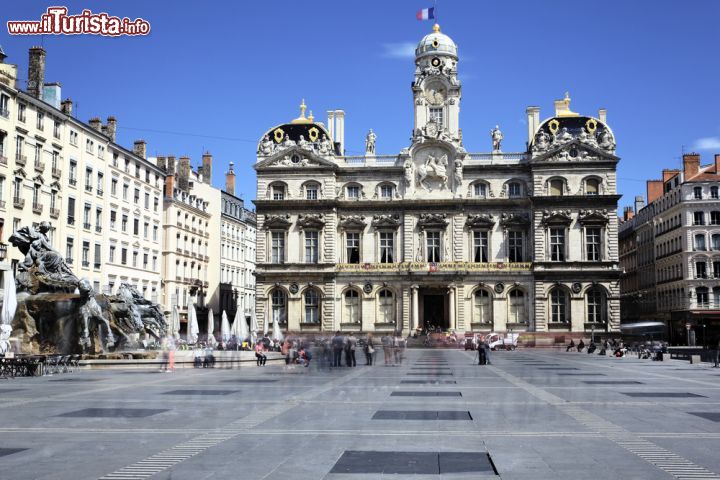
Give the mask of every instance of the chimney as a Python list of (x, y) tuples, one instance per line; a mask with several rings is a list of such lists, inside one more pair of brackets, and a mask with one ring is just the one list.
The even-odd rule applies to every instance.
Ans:
[(45, 83), (43, 87), (42, 97), (43, 101), (51, 105), (55, 108), (60, 110), (61, 104), (61, 85), (59, 82)]
[(714, 158), (715, 162), (715, 172), (716, 174), (720, 174), (720, 154), (715, 154)]
[(607, 112), (608, 111), (604, 108), (600, 108), (598, 112), (598, 118), (602, 123), (606, 124)]
[(335, 110), (335, 118), (336, 122), (335, 129), (335, 136), (336, 150), (338, 155), (344, 156), (344, 124), (345, 112), (342, 110)]
[(225, 191), (231, 195), (235, 195), (235, 184), (236, 178), (235, 174), (233, 170), (234, 165), (232, 161), (229, 164), (229, 169), (226, 174)]
[(636, 214), (643, 208), (644, 208), (645, 204), (643, 196), (635, 196), (634, 209), (634, 213)]
[(137, 140), (135, 140), (133, 146), (133, 153), (138, 156), (144, 158), (146, 158), (146, 151), (147, 145), (145, 140), (141, 139)]
[(174, 193), (175, 183), (175, 157), (169, 156), (167, 159), (167, 174), (165, 178), (165, 197), (172, 198)]
[(539, 122), (540, 108), (536, 106), (531, 106), (526, 108), (527, 119), (528, 129), (528, 137), (527, 146), (529, 147), (533, 140), (536, 131), (539, 126)]
[(335, 133), (335, 112), (333, 111), (327, 111), (328, 121), (328, 132), (330, 136), (329, 140), (334, 143)]
[(73, 104), (72, 99), (68, 98), (61, 102), (61, 110), (64, 114), (68, 116), (72, 116)]
[(686, 181), (697, 175), (699, 171), (700, 163), (700, 154), (696, 153), (683, 154), (683, 164), (684, 178)]
[(46, 51), (41, 47), (35, 46), (30, 48), (29, 53), (28, 75), (27, 86), (27, 92), (31, 95), (42, 100), (42, 92), (44, 84)]
[(664, 184), (666, 182), (681, 172), (677, 169), (663, 169), (662, 173), (663, 175), (663, 180)]
[[(167, 172), (167, 161), (166, 157), (162, 156), (158, 156), (157, 158), (156, 156), (156, 166), (161, 170), (164, 172)], [(134, 148), (134, 152), (137, 156), (137, 151), (136, 153)]]
[(663, 195), (663, 185), (664, 185), (662, 180), (647, 180), (647, 203), (649, 204), (651, 203)]
[(631, 220), (634, 216), (635, 214), (632, 206), (627, 206), (624, 208), (623, 215), (623, 221), (627, 221)]
[(190, 162), (190, 158), (186, 156), (182, 156), (179, 160), (179, 163), (177, 175), (177, 188), (183, 191), (189, 191), (189, 182), (191, 167)]
[(90, 119), (88, 123), (89, 123), (90, 127), (99, 132), (103, 131), (102, 130), (102, 123), (100, 119), (101, 118), (95, 117)]
[(212, 155), (206, 151), (202, 156), (202, 168), (203, 182), (207, 184), (211, 184), (212, 164)]
[(112, 142), (116, 142), (116, 138), (117, 122), (116, 118), (113, 116), (109, 116), (107, 119), (106, 129), (107, 135), (111, 140)]

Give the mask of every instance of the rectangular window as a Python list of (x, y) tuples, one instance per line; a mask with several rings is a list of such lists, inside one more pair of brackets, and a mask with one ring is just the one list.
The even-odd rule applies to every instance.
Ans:
[(489, 261), (488, 231), (473, 231), (473, 261), (477, 263), (485, 263)]
[(36, 126), (38, 130), (43, 131), (44, 129), (44, 113), (39, 111), (37, 113), (37, 122)]
[(393, 187), (389, 185), (382, 185), (380, 188), (380, 196), (381, 198), (386, 200), (388, 199), (392, 199), (393, 195)]
[(284, 200), (285, 193), (284, 188), (283, 186), (274, 186), (272, 189), (273, 196), (273, 200)]
[(359, 199), (360, 197), (360, 187), (358, 186), (351, 186), (347, 187), (347, 197), (350, 199)]
[(116, 226), (117, 212), (114, 210), (113, 209), (110, 213), (110, 228), (115, 230)]
[(139, 253), (137, 251), (133, 251), (133, 255), (132, 264), (133, 267), (137, 267)]
[(271, 263), (279, 264), (284, 263), (285, 255), (285, 232), (279, 231), (281, 232), (271, 232)]
[(319, 258), (318, 251), (318, 245), (319, 231), (305, 231), (305, 263), (317, 263)]
[(426, 246), (427, 262), (440, 262), (441, 260), (440, 251), (441, 253), (441, 235), (439, 231), (431, 231), (426, 233)]
[(513, 182), (508, 185), (508, 194), (509, 198), (517, 198), (521, 196), (521, 187), (519, 183)]
[(19, 102), (18, 107), (18, 121), (23, 122), (23, 124), (26, 120), (26, 105)]
[(601, 258), (600, 254), (601, 240), (601, 229), (596, 227), (591, 228), (586, 228), (586, 260), (591, 261), (600, 261)]
[(123, 187), (123, 200), (127, 200), (129, 188), (129, 186), (128, 184), (124, 184)]
[(68, 204), (67, 223), (70, 225), (74, 225), (75, 213), (75, 198), (69, 197), (68, 200)]
[(127, 232), (127, 227), (128, 219), (127, 215), (122, 215), (121, 226), (122, 233), (123, 232)]
[(523, 232), (519, 231), (508, 231), (508, 262), (524, 262), (523, 247)]
[(100, 269), (101, 267), (101, 245), (97, 243), (94, 246), (94, 268), (96, 269)]
[(380, 246), (380, 263), (394, 263), (394, 232), (379, 232)]
[(706, 246), (705, 235), (701, 234), (697, 234), (699, 235), (695, 235), (695, 250), (698, 251), (704, 251), (706, 250)]
[(97, 175), (97, 183), (96, 187), (98, 196), (99, 195), (103, 195), (104, 189), (104, 175), (102, 172), (98, 172)]
[(71, 145), (76, 146), (78, 145), (78, 136), (79, 138), (78, 132), (71, 130), (69, 136), (69, 140)]
[(149, 260), (149, 255), (146, 253), (144, 253), (143, 256), (143, 268), (146, 269), (147, 269)]
[(61, 125), (59, 121), (55, 120), (54, 123), (53, 134), (55, 138), (59, 139), (61, 135), (60, 132), (60, 125)]
[(152, 258), (152, 267), (153, 271), (157, 271), (157, 256), (154, 255)]
[(696, 225), (703, 225), (705, 224), (704, 217), (704, 212), (700, 211), (698, 212), (693, 212), (693, 224)]
[(9, 108), (8, 110), (9, 102), (9, 96), (1, 93), (0, 98), (0, 116), (7, 118), (9, 117)]
[(565, 228), (550, 228), (550, 257), (551, 261), (565, 261)]
[(714, 261), (713, 264), (713, 277), (717, 279), (718, 278), (720, 278), (720, 261)]
[(111, 181), (111, 194), (112, 196), (116, 196), (117, 194), (117, 185), (118, 183), (117, 179), (113, 178)]
[(306, 186), (306, 199), (309, 200), (317, 200), (318, 198), (318, 190), (316, 185), (310, 185)]
[(707, 278), (707, 274), (706, 263), (707, 262), (701, 261), (695, 263), (696, 271), (696, 278), (701, 279)]
[(133, 219), (133, 234), (135, 235), (139, 235), (139, 219)]
[(70, 160), (69, 175), (69, 184), (74, 187), (77, 183), (77, 162), (74, 160)]
[(159, 226), (155, 225), (153, 227), (153, 241), (157, 241), (158, 239), (158, 227)]
[(126, 265), (127, 263), (127, 248), (122, 248), (121, 251), (121, 263), (122, 265)]
[(86, 191), (92, 191), (93, 186), (92, 185), (92, 178), (93, 172), (92, 168), (86, 168), (86, 176), (85, 187)]
[(138, 204), (140, 199), (140, 190), (137, 188), (135, 188), (134, 191), (134, 197), (133, 199), (135, 204)]
[(352, 263), (356, 264), (360, 262), (360, 234), (357, 232), (346, 232), (346, 249), (347, 263)]
[(97, 232), (100, 232), (102, 228), (102, 209), (98, 207), (97, 209), (96, 207), (96, 221), (95, 223)]
[(430, 120), (434, 122), (441, 127), (444, 127), (444, 111), (443, 107), (429, 107), (429, 116)]
[(154, 197), (154, 204), (153, 208), (154, 212), (158, 212), (159, 206), (159, 199), (158, 197)]
[(109, 262), (112, 263), (115, 261), (115, 253), (116, 247), (113, 245), (112, 244), (109, 248)]
[(149, 235), (149, 224), (148, 222), (144, 222), (143, 229), (143, 237), (147, 239)]
[(710, 195), (712, 199), (717, 199), (720, 197), (719, 194), (719, 190), (717, 186), (712, 186), (710, 189)]
[(82, 246), (82, 258), (81, 256), (82, 263), (82, 267), (89, 267), (90, 263), (89, 261), (89, 257), (90, 245), (88, 241), (83, 241)]
[(702, 199), (702, 187), (694, 187), (693, 191), (694, 193), (694, 199)]

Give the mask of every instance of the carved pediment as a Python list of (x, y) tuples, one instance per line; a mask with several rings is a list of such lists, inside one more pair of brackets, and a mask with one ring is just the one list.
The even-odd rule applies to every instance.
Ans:
[(325, 224), (324, 215), (322, 214), (299, 214), (297, 224), (301, 229), (305, 229), (318, 230), (323, 228)]
[(524, 227), (530, 224), (529, 214), (519, 213), (502, 213), (501, 215), (500, 224), (505, 227), (514, 226), (520, 227)]
[(580, 210), (578, 220), (581, 224), (599, 224), (603, 225), (609, 223), (609, 215), (607, 209), (589, 209), (585, 210)]
[(35, 184), (39, 184), (44, 185), (44, 181), (45, 182), (42, 175), (38, 175), (32, 179)]
[(254, 168), (280, 167), (291, 168), (314, 167), (337, 167), (334, 163), (323, 158), (314, 152), (306, 150), (296, 145), (289, 148), (275, 151), (276, 152), (259, 161)]
[(443, 229), (447, 227), (448, 223), (447, 214), (422, 213), (418, 221), (418, 227), (422, 230), (433, 228), (439, 228)]
[(535, 156), (532, 161), (564, 162), (569, 161), (595, 161), (608, 159), (613, 160), (618, 160), (614, 153), (614, 149), (604, 149), (595, 142), (585, 141), (576, 138), (563, 143), (556, 142), (550, 145), (548, 149), (544, 151), (540, 151), (534, 150)]
[(61, 188), (61, 187), (60, 183), (56, 180), (50, 184), (50, 188), (53, 190), (60, 190)]
[(23, 168), (17, 168), (13, 173), (16, 177), (20, 177), (25, 178), (28, 176)]
[(339, 228), (346, 230), (363, 230), (366, 226), (365, 217), (358, 215), (350, 215), (348, 216), (340, 216)]
[(375, 229), (386, 228), (396, 229), (401, 226), (401, 222), (399, 214), (380, 214), (378, 215), (374, 215), (371, 224)]
[(465, 225), (468, 229), (489, 228), (493, 228), (495, 221), (492, 215), (486, 214), (478, 214), (476, 215), (470, 215), (466, 220)]
[(290, 219), (290, 215), (286, 214), (287, 215), (268, 215), (265, 220), (264, 225), (264, 229), (288, 229), (291, 225)]
[(542, 222), (545, 224), (555, 224), (568, 225), (572, 222), (571, 211), (569, 210), (546, 210), (542, 212), (543, 216)]

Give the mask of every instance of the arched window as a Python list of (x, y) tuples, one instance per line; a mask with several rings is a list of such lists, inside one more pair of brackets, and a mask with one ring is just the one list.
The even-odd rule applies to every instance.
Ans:
[(706, 287), (699, 287), (695, 289), (696, 297), (696, 303), (698, 308), (705, 308), (709, 307), (709, 289)]
[(720, 225), (720, 211), (711, 211), (710, 214), (710, 225)]
[(305, 198), (308, 200), (317, 200), (319, 197), (319, 184), (313, 182), (309, 182), (304, 185), (305, 193)]
[(354, 200), (360, 199), (361, 195), (361, 189), (360, 185), (356, 184), (350, 184), (346, 186), (346, 197), (349, 199), (356, 199)]
[(587, 311), (587, 321), (595, 323), (605, 323), (605, 297), (603, 291), (599, 288), (592, 288), (586, 293)]
[[(284, 200), (287, 195), (287, 191), (286, 186), (283, 182), (278, 182), (270, 185), (269, 190), (270, 188), (270, 198), (273, 200)], [(193, 221), (194, 224), (194, 218)]]
[(561, 179), (553, 179), (549, 181), (549, 185), (548, 192), (549, 190), (549, 195), (554, 196), (562, 196), (564, 192), (564, 181)]
[(473, 185), (473, 193), (474, 197), (479, 198), (486, 198), (487, 196), (487, 184), (486, 184), (482, 182), (478, 182)]
[(395, 301), (393, 292), (388, 289), (382, 289), (378, 294), (378, 322), (383, 323), (395, 323)]
[(310, 288), (304, 294), (304, 323), (319, 324), (321, 319), (320, 314), (320, 298), (317, 290)]
[(696, 234), (694, 238), (694, 250), (699, 251), (705, 251), (706, 249), (705, 236), (704, 234)]
[(510, 198), (517, 198), (522, 196), (522, 188), (520, 183), (518, 182), (509, 182), (507, 190), (509, 199)]
[(713, 234), (711, 238), (711, 242), (712, 250), (720, 250), (720, 234)]
[(287, 322), (287, 300), (286, 295), (284, 291), (279, 289), (272, 290), (271, 299), (271, 312), (273, 324), (276, 319), (278, 323), (283, 324)]
[(378, 191), (378, 197), (384, 200), (389, 200), (393, 198), (394, 194), (394, 185), (388, 183), (384, 183), (379, 186)]
[(566, 323), (569, 321), (568, 302), (567, 293), (562, 288), (556, 287), (550, 292), (550, 303), (551, 323)]
[(517, 288), (515, 288), (508, 293), (509, 301), (509, 315), (508, 322), (513, 323), (527, 323), (527, 318), (525, 302), (525, 296), (523, 291)]
[(591, 179), (593, 178), (586, 180), (585, 191), (586, 195), (598, 195), (599, 193), (599, 181), (596, 179)]
[(474, 296), (474, 321), (477, 323), (488, 324), (492, 323), (491, 297), (487, 291), (483, 289), (478, 289)]
[(349, 323), (360, 323), (360, 297), (358, 291), (353, 289), (350, 289), (345, 292), (344, 299), (345, 303), (344, 308), (345, 311), (344, 322)]

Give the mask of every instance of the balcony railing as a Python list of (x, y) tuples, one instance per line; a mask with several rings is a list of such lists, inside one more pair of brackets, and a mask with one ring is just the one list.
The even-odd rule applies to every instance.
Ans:
[(21, 198), (15, 197), (14, 196), (13, 201), (15, 207), (20, 209), (24, 208), (25, 200)]
[(97, 233), (101, 233), (102, 231), (102, 226), (98, 225), (96, 225), (95, 230)]
[(73, 225), (75, 224), (75, 220), (74, 217), (70, 216), (68, 216), (67, 221), (68, 225)]
[(69, 180), (69, 184), (72, 186), (76, 186), (77, 184), (77, 179), (75, 178), (70, 178)]
[(93, 190), (93, 189), (92, 185), (90, 185), (86, 184), (85, 187), (85, 191), (88, 192), (92, 192)]
[(50, 208), (50, 214), (51, 218), (55, 219), (59, 218), (60, 213), (60, 209), (56, 208)]
[(37, 172), (41, 173), (44, 172), (45, 168), (45, 163), (40, 161), (36, 161), (35, 163), (34, 161), (34, 168)]
[(35, 214), (41, 214), (43, 210), (43, 205), (39, 203), (33, 203), (32, 209)]
[(83, 226), (83, 228), (89, 230), (91, 229), (91, 224), (89, 223), (85, 223), (84, 221)]
[(9, 116), (9, 110), (6, 108), (0, 108), (0, 116), (5, 117), (3, 118), (8, 118)]
[(16, 164), (20, 165), (21, 166), (25, 166), (27, 162), (27, 156), (25, 155), (20, 154), (16, 154), (15, 160)]
[(105, 190), (97, 188), (99, 189), (96, 190), (97, 195), (99, 196), (103, 196), (104, 192), (104, 191)]
[(6, 165), (8, 164), (8, 160), (6, 156), (2, 155), (0, 155), (0, 165)]
[(62, 176), (61, 175), (62, 171), (60, 169), (56, 168), (52, 168), (52, 177), (58, 179)]
[(88, 268), (90, 264), (89, 261), (83, 260), (82, 263), (82, 267), (87, 268)]

